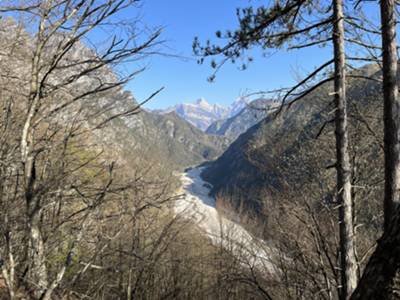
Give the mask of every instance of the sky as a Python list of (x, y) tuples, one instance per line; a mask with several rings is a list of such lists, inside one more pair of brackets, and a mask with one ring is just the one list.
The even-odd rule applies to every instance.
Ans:
[[(200, 41), (205, 41), (210, 38), (215, 41), (215, 34), (216, 30), (235, 29), (237, 24), (236, 13), (236, 8), (266, 2), (256, 0), (252, 1), (246, 0), (145, 0), (139, 9), (133, 8), (124, 12), (123, 18), (132, 18), (139, 15), (143, 23), (150, 28), (163, 27), (162, 38), (165, 42), (162, 47), (162, 51), (173, 56), (153, 56), (139, 63), (140, 66), (146, 66), (147, 70), (139, 75), (126, 86), (134, 95), (138, 101), (144, 100), (156, 90), (164, 86), (164, 90), (145, 106), (151, 109), (165, 108), (180, 103), (192, 102), (201, 97), (205, 98), (211, 103), (218, 103), (227, 106), (240, 96), (262, 90), (270, 90), (288, 86), (294, 83), (298, 78), (299, 74), (304, 74), (329, 59), (332, 49), (322, 49), (318, 47), (313, 47), (307, 50), (286, 51), (282, 50), (268, 53), (268, 57), (264, 57), (260, 50), (255, 50), (250, 53), (255, 59), (245, 71), (239, 70), (238, 66), (228, 63), (218, 72), (215, 82), (211, 83), (206, 80), (213, 72), (208, 62), (202, 65), (197, 64), (196, 59), (192, 53), (192, 43), (195, 36), (199, 37)], [(378, 11), (372, 8), (371, 15), (378, 15)]]

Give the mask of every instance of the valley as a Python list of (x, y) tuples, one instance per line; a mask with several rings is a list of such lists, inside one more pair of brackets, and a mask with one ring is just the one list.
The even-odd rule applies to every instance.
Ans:
[(216, 209), (216, 201), (210, 194), (211, 185), (201, 178), (201, 173), (205, 167), (194, 167), (189, 169), (180, 176), (182, 187), (177, 194), (182, 194), (181, 199), (177, 200), (174, 209), (175, 213), (184, 217), (192, 219), (196, 225), (200, 227), (203, 233), (210, 239), (215, 246), (221, 246), (231, 252), (241, 260), (244, 266), (254, 266), (259, 270), (263, 272), (268, 272), (271, 276), (277, 271), (272, 263), (274, 251), (267, 243), (253, 236), (238, 223), (227, 218), (224, 213)]
[(400, 67), (397, 50), (397, 3), (393, 0), (345, 2), (341, 0), (321, 1), (285, 0), (269, 1), (240, 1), (36, 0), (0, 0), (0, 300), (312, 300), (385, 300), (398, 299), (400, 266)]

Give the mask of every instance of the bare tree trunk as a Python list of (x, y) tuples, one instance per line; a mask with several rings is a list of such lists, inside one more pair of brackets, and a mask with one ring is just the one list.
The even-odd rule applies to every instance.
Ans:
[(130, 266), (128, 274), (128, 279), (126, 291), (126, 299), (128, 300), (132, 300), (132, 269), (131, 264), (130, 262)]
[(400, 119), (400, 102), (398, 99), (397, 68), (396, 29), (395, 4), (394, 0), (381, 1), (382, 42), (383, 54), (383, 84), (384, 106), (384, 135), (385, 157), (385, 183), (384, 206), (384, 226), (386, 230), (389, 225), (392, 213), (400, 201)]
[(399, 207), (400, 167), (400, 104), (398, 99), (397, 68), (396, 22), (395, 9), (396, 4), (394, 0), (380, 0), (381, 12), (383, 60), (383, 83), (384, 105), (384, 136), (385, 158), (385, 183), (384, 206), (384, 233), (380, 240), (366, 267), (359, 284), (351, 299), (400, 299), (400, 211)]
[(400, 214), (398, 208), (396, 213), (393, 217), (391, 224), (382, 237), (378, 242), (378, 246), (372, 255), (365, 269), (362, 277), (356, 289), (351, 298), (351, 300), (370, 300), (393, 299), (400, 299)]
[(23, 166), (25, 183), (24, 188), (25, 199), (27, 211), (27, 236), (29, 237), (28, 252), (29, 256), (28, 284), (34, 291), (35, 296), (40, 296), (47, 287), (47, 269), (45, 264), (44, 249), (44, 244), (40, 227), (40, 200), (36, 197), (34, 192), (36, 180), (35, 161), (35, 155), (33, 152), (33, 134), (32, 123), (40, 105), (39, 84), (39, 74), (41, 55), (43, 47), (43, 43), (40, 39), (44, 29), (44, 18), (41, 18), (39, 25), (38, 39), (32, 61), (31, 71), (30, 86), (28, 101), (28, 111), (24, 123), (20, 142), (21, 160)]
[(39, 213), (35, 213), (35, 217), (34, 215), (29, 222), (28, 226), (29, 234), (29, 258), (30, 262), (29, 271), (29, 285), (35, 289), (33, 293), (37, 296), (41, 296), (48, 286), (47, 269), (45, 262), (44, 244), (42, 234), (40, 228), (39, 221), (40, 223), (39, 217), (40, 219)]
[(7, 240), (8, 258), (7, 267), (2, 265), (0, 267), (1, 273), (6, 283), (10, 299), (11, 300), (17, 299), (16, 296), (16, 288), (15, 275), (15, 271), (16, 265), (13, 253), (13, 250), (10, 232), (7, 236)]
[(336, 126), (335, 133), (336, 137), (337, 175), (337, 189), (338, 201), (340, 205), (339, 210), (340, 242), (340, 252), (341, 280), (342, 284), (341, 295), (341, 299), (345, 300), (352, 292), (356, 288), (357, 282), (357, 265), (355, 253), (353, 220), (351, 190), (351, 169), (348, 148), (346, 89), (344, 37), (343, 3), (342, 0), (334, 0), (334, 22), (333, 39), (335, 67), (335, 78), (334, 82), (335, 88), (335, 96), (336, 114), (335, 118)]

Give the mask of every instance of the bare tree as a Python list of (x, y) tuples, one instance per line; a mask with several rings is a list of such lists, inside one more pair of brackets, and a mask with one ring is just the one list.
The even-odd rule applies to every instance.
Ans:
[(346, 80), (345, 57), (344, 41), (345, 37), (344, 24), (343, 2), (339, 0), (333, 0), (333, 34), (332, 36), (334, 48), (335, 72), (334, 78), (335, 108), (335, 119), (336, 149), (337, 190), (339, 207), (340, 241), (341, 253), (342, 299), (346, 299), (356, 287), (358, 276), (357, 270), (358, 266), (355, 254), (355, 247), (353, 221), (353, 208), (351, 188), (351, 165), (349, 157), (349, 149), (347, 121)]
[[(33, 1), (27, 6), (25, 1), (9, 1), (0, 9), (4, 12), (16, 12), (16, 17), (29, 22), (35, 29), (33, 38), (17, 39), (29, 51), (24, 63), (31, 61), (30, 67), (20, 66), (19, 74), (4, 74), (8, 84), (16, 81), (16, 94), (4, 93), (3, 99), (9, 99), (5, 109), (11, 113), (4, 122), (5, 133), (18, 135), (17, 144), (8, 144), (12, 151), (4, 155), (14, 154), (15, 162), (4, 167), (5, 177), (10, 171), (15, 187), (15, 198), (23, 200), (25, 209), (20, 209), (20, 214), (12, 217), (23, 219), (26, 225), (24, 234), (18, 242), (25, 245), (26, 253), (18, 254), (25, 256), (25, 269), (19, 279), (36, 298), (49, 299), (61, 282), (72, 261), (76, 246), (90, 227), (92, 217), (107, 200), (109, 193), (115, 193), (131, 187), (114, 186), (114, 163), (94, 165), (102, 151), (89, 154), (76, 162), (76, 152), (72, 149), (82, 147), (78, 144), (89, 138), (89, 128), (102, 126), (116, 117), (104, 113), (110, 110), (110, 105), (95, 104), (109, 91), (115, 91), (140, 71), (134, 71), (119, 77), (112, 75), (112, 68), (120, 63), (141, 58), (150, 53), (158, 43), (159, 31), (152, 32), (142, 42), (138, 42), (138, 29), (132, 22), (126, 29), (126, 35), (110, 36), (107, 45), (101, 41), (102, 46), (91, 49), (83, 43), (97, 27), (107, 26), (112, 28), (114, 15), (127, 8), (136, 5), (135, 0), (119, 1)], [(58, 206), (62, 212), (52, 230), (64, 230), (64, 225), (75, 221), (76, 227), (70, 230), (71, 238), (66, 248), (65, 261), (55, 270), (49, 270), (47, 253), (50, 227), (43, 224), (49, 221), (50, 212)], [(12, 298), (17, 290), (15, 263), (15, 228), (10, 225), (16, 220), (8, 220), (12, 216), (6, 214), (5, 232), (7, 263), (2, 269)], [(100, 180), (82, 180), (85, 172), (98, 172), (105, 175)], [(18, 128), (8, 126), (12, 114), (20, 110)], [(119, 117), (136, 113), (139, 106), (132, 104), (128, 110), (115, 113)], [(3, 61), (11, 57), (14, 52), (2, 53)], [(72, 201), (72, 211), (64, 206)], [(93, 167), (95, 171), (89, 171), (88, 166)], [(6, 196), (11, 191), (5, 190)], [(16, 157), (15, 150), (20, 152)]]
[(378, 242), (377, 247), (369, 260), (359, 284), (351, 299), (394, 299), (398, 298), (399, 255), (400, 243), (399, 237), (400, 219), (400, 213), (398, 204), (399, 198), (400, 169), (399, 164), (400, 158), (399, 145), (400, 141), (399, 136), (399, 107), (397, 73), (397, 67), (398, 61), (396, 43), (396, 13), (395, 9), (396, 1), (388, 0), (384, 0), (379, 3), (381, 9), (383, 65), (384, 123), (385, 176), (384, 211), (384, 234)]
[(397, 79), (398, 61), (396, 37), (396, 22), (395, 1), (381, 1), (382, 44), (383, 70), (384, 117), (384, 136), (385, 158), (385, 195), (384, 200), (385, 228), (388, 228), (391, 220), (391, 216), (397, 207), (400, 200), (400, 153), (398, 148), (400, 141), (400, 130), (399, 126), (400, 108), (400, 101), (398, 98), (398, 83)]
[[(269, 7), (259, 7), (256, 11), (252, 7), (243, 10), (243, 15), (238, 14), (241, 25), (239, 29), (233, 32), (229, 31), (224, 35), (217, 31), (217, 37), (229, 40), (223, 46), (208, 44), (202, 48), (196, 39), (194, 43), (195, 52), (201, 55), (200, 63), (206, 57), (219, 55), (223, 57), (220, 63), (212, 62), (212, 66), (217, 70), (226, 62), (230, 60), (234, 62), (244, 55), (245, 51), (253, 46), (259, 46), (264, 49), (278, 48), (285, 44), (289, 44), (289, 49), (298, 49), (316, 46), (332, 42), (334, 51), (332, 59), (322, 64), (292, 87), (281, 91), (283, 95), (281, 97), (282, 105), (279, 113), (286, 104), (290, 107), (296, 102), (304, 98), (321, 86), (334, 80), (334, 87), (336, 147), (337, 193), (339, 214), (338, 221), (340, 229), (341, 251), (340, 267), (342, 276), (342, 292), (341, 299), (346, 299), (354, 289), (358, 280), (358, 266), (355, 253), (353, 214), (353, 205), (351, 188), (351, 163), (349, 157), (349, 145), (347, 127), (346, 74), (345, 43), (346, 38), (344, 25), (347, 17), (344, 13), (344, 3), (339, 0), (335, 0), (326, 5), (319, 1), (278, 1)], [(333, 62), (334, 71), (332, 76), (325, 74)], [(318, 19), (311, 17), (311, 21), (306, 18), (311, 15), (320, 15)]]

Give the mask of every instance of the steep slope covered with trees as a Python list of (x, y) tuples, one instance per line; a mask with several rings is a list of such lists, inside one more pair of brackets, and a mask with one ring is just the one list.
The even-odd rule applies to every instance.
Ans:
[(175, 171), (182, 170), (186, 167), (198, 164), (206, 160), (214, 159), (219, 156), (228, 145), (228, 139), (223, 137), (206, 134), (181, 118), (174, 113), (160, 114), (149, 112), (138, 107), (138, 104), (129, 92), (120, 91), (109, 96), (108, 103), (113, 103), (112, 109), (105, 113), (111, 115), (120, 113), (126, 110), (132, 110), (136, 108), (135, 115), (128, 117), (122, 117), (111, 120), (109, 125), (101, 131), (98, 137), (104, 142), (124, 150), (125, 156), (151, 162), (158, 168), (171, 171)]
[[(312, 299), (318, 290), (326, 296), (339, 294), (340, 281), (335, 266), (339, 263), (338, 248), (339, 231), (335, 224), (338, 204), (335, 198), (335, 175), (334, 168), (335, 158), (332, 119), (333, 105), (329, 97), (332, 87), (326, 84), (277, 116), (267, 118), (251, 128), (234, 142), (221, 157), (209, 165), (202, 176), (213, 185), (213, 193), (217, 198), (218, 206), (233, 208), (254, 231), (272, 241), (285, 257), (288, 253), (297, 258), (290, 262), (280, 261), (281, 267), (284, 271), (281, 288), (294, 298), (297, 293), (303, 293)], [(379, 196), (383, 191), (383, 141), (379, 134), (382, 130), (383, 124), (378, 115), (382, 112), (382, 97), (379, 80), (381, 73), (376, 67), (369, 66), (360, 71), (364, 74), (370, 73), (378, 81), (349, 79), (348, 97), (349, 103), (349, 135), (353, 141), (350, 148), (350, 158), (353, 165), (351, 177), (355, 214), (357, 260), (361, 267), (365, 266), (366, 260), (381, 231), (382, 221)]]
[[(0, 143), (0, 299), (24, 299), (91, 298), (159, 299), (171, 297), (203, 298), (207, 295), (234, 293), (239, 300), (246, 294), (247, 285), (238, 292), (227, 280), (215, 287), (214, 282), (231, 272), (242, 272), (239, 264), (227, 252), (212, 246), (207, 239), (203, 238), (191, 221), (172, 214), (169, 207), (176, 198), (177, 183), (172, 176), (173, 171), (217, 154), (224, 146), (219, 137), (206, 137), (198, 130), (172, 116), (161, 117), (143, 113), (131, 95), (123, 91), (124, 84), (138, 73), (117, 75), (112, 69), (126, 59), (140, 59), (146, 50), (154, 46), (159, 35), (156, 31), (141, 43), (130, 43), (135, 36), (128, 36), (125, 43), (115, 41), (126, 37), (114, 37), (108, 46), (102, 44), (97, 50), (84, 45), (83, 38), (92, 28), (106, 24), (109, 17), (132, 5), (136, 1), (51, 1), (32, 1), (32, 6), (27, 6), (25, 1), (14, 1), (1, 10), (21, 13), (20, 18), (2, 20), (0, 27), (1, 50), (0, 55), (1, 86)], [(215, 268), (215, 260), (232, 261), (227, 268)], [(23, 20), (30, 20), (36, 25), (27, 29)], [(177, 152), (172, 157), (164, 151)]]
[[(329, 173), (334, 158), (330, 152), (327, 143), (328, 137), (333, 133), (331, 121), (332, 104), (329, 95), (333, 86), (325, 84), (300, 102), (276, 115), (272, 114), (251, 128), (241, 136), (215, 161), (209, 164), (207, 169), (203, 173), (203, 177), (213, 184), (213, 193), (227, 199), (232, 199), (234, 206), (249, 205), (261, 209), (264, 196), (260, 191), (273, 195), (281, 192), (287, 188), (287, 184), (296, 186), (308, 181), (313, 169), (312, 165), (304, 164), (302, 157), (310, 157), (315, 153), (322, 153), (326, 156), (321, 164), (326, 166)], [(376, 135), (381, 129), (381, 122), (367, 122), (368, 118), (374, 119), (380, 106), (381, 93), (378, 81), (358, 80), (350, 80), (349, 95), (351, 114), (351, 124), (352, 136), (363, 132), (362, 137), (375, 142), (375, 147), (363, 155), (375, 156), (381, 150), (378, 138), (369, 135)], [(374, 66), (367, 66), (359, 70), (360, 73), (369, 74), (378, 79), (381, 73)], [(371, 132), (367, 135), (362, 129), (362, 123)], [(240, 199), (247, 203), (240, 204)]]

